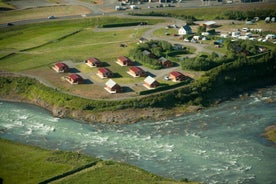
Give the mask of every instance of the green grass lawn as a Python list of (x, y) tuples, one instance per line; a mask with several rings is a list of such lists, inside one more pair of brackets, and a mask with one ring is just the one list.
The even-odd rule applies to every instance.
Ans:
[(97, 161), (97, 165), (59, 180), (53, 183), (96, 183), (100, 184), (109, 183), (116, 183), (120, 184), (125, 183), (137, 183), (141, 184), (160, 183), (166, 183), (170, 184), (179, 183), (186, 183), (184, 182), (179, 182), (154, 175), (148, 172), (133, 166), (122, 163), (118, 163), (110, 161), (101, 161), (98, 159), (86, 156), (81, 154), (70, 152), (45, 150), (37, 147), (25, 145), (1, 139), (0, 140), (0, 147), (1, 151), (0, 156), (0, 176), (5, 184), (20, 184), (37, 183), (71, 170), (82, 166), (92, 162)]
[(97, 159), (75, 153), (68, 152), (54, 151), (50, 151), (41, 149), (37, 147), (33, 147), (15, 143), (1, 139), (0, 140), (0, 147), (1, 151), (0, 156), (0, 175), (3, 180), (5, 184), (24, 183), (38, 183), (46, 179), (63, 173), (89, 163), (97, 160)]

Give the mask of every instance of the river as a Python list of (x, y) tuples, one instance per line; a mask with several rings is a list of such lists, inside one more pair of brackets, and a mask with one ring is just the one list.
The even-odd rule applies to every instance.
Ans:
[(77, 151), (104, 159), (127, 162), (159, 175), (176, 179), (187, 179), (209, 183), (216, 183), (265, 184), (276, 183), (276, 147), (274, 143), (268, 141), (260, 136), (266, 126), (276, 123), (276, 103), (266, 103), (272, 98), (276, 99), (276, 86), (251, 94), (248, 98), (229, 101), (208, 109), (169, 120), (156, 122), (152, 121), (145, 121), (134, 124), (124, 125), (88, 124), (68, 119), (53, 118), (49, 112), (33, 105), (7, 102), (0, 102), (0, 137), (6, 139), (38, 146), (45, 148)]

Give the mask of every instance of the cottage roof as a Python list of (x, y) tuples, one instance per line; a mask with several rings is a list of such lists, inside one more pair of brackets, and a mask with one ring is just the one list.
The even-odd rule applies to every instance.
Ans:
[(80, 75), (76, 74), (73, 74), (69, 75), (69, 77), (70, 78), (75, 81), (76, 80), (82, 80), (83, 79)]
[(102, 73), (111, 73), (111, 71), (109, 69), (105, 68), (99, 68), (98, 71)]
[(147, 50), (145, 50), (141, 53), (144, 55), (150, 55), (152, 53)]
[(167, 61), (168, 61), (166, 58), (162, 57), (158, 59), (160, 60), (159, 61), (162, 63), (166, 62)]
[(130, 61), (130, 59), (124, 56), (120, 56), (117, 58), (121, 61)]
[(118, 84), (111, 79), (109, 79), (105, 84), (107, 87), (112, 88), (116, 85)]
[(139, 72), (144, 72), (142, 71), (144, 70), (139, 67), (134, 66), (129, 69), (136, 73)]
[(175, 77), (179, 77), (184, 76), (183, 74), (177, 71), (172, 71), (174, 72), (169, 73)]
[(96, 58), (92, 57), (93, 58), (89, 58), (86, 60), (92, 63), (100, 63), (100, 60)]
[(59, 68), (68, 67), (65, 63), (59, 62), (54, 65), (57, 66)]
[(153, 77), (149, 76), (145, 78), (144, 82), (146, 82), (146, 83), (151, 85), (152, 84), (156, 81)]
[(192, 31), (191, 27), (187, 24), (184, 25), (184, 26), (179, 29), (183, 29), (187, 31), (185, 32), (192, 32)]

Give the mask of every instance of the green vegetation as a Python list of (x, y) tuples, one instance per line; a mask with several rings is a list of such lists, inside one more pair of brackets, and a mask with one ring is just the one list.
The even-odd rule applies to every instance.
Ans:
[(219, 7), (207, 7), (188, 9), (182, 10), (184, 9), (176, 9), (178, 10), (172, 9), (164, 9), (166, 10), (160, 9), (152, 11), (147, 10), (138, 12), (134, 12), (130, 13), (131, 15), (148, 16), (161, 16), (174, 17), (186, 20), (201, 20), (224, 19), (236, 19), (240, 20), (245, 19), (251, 19), (255, 17), (259, 17), (263, 19), (268, 16), (275, 16), (276, 14), (276, 5), (275, 3), (267, 4), (262, 4), (258, 3), (257, 5), (250, 5), (246, 3), (246, 4), (242, 5), (232, 6), (224, 6), (223, 8)]
[[(167, 57), (167, 56), (170, 52), (174, 51), (173, 47), (169, 42), (165, 41), (162, 41), (152, 40), (145, 43), (141, 44), (140, 44), (134, 49), (130, 51), (130, 56), (142, 63), (144, 65), (151, 68), (156, 69), (161, 69), (162, 67), (161, 63), (157, 60), (161, 57)], [(147, 53), (144, 52), (146, 51)]]
[[(111, 183), (117, 184), (126, 183), (143, 183), (147, 184), (154, 183), (166, 183), (170, 184), (179, 183), (187, 183), (185, 182), (179, 182), (154, 175), (148, 172), (133, 166), (128, 165), (123, 163), (119, 163), (111, 161), (104, 161), (81, 154), (77, 153), (62, 151), (51, 151), (32, 146), (29, 146), (0, 139), (0, 146), (1, 150), (0, 159), (0, 175), (3, 180), (3, 183), (9, 184), (18, 183), (16, 184), (25, 183), (23, 184), (32, 183), (37, 183), (44, 182), (59, 175), (63, 175), (65, 178), (55, 181), (57, 183)], [(69, 173), (75, 170), (79, 170), (84, 168), (87, 167), (87, 169), (71, 174)]]
[(5, 183), (37, 183), (51, 177), (68, 171), (79, 167), (86, 164), (97, 161), (98, 159), (93, 158), (83, 155), (77, 153), (58, 151), (49, 151), (41, 149), (37, 147), (28, 146), (20, 144), (14, 143), (1, 139), (0, 140), (0, 146), (1, 150), (0, 159), (0, 175), (4, 182)]
[[(160, 22), (161, 20), (134, 19), (126, 18), (121, 19), (114, 17), (96, 17), (94, 18), (66, 21), (62, 21), (50, 22), (5, 28), (1, 28), (0, 56), (2, 56), (0, 64), (0, 68), (3, 70), (14, 71), (21, 71), (48, 65), (57, 61), (69, 60), (76, 61), (82, 61), (92, 56), (97, 57), (103, 60), (114, 60), (119, 55), (127, 55), (130, 48), (134, 46), (142, 32), (144, 28), (140, 27), (135, 30), (120, 30), (109, 32), (111, 31), (98, 31), (94, 29), (95, 26), (107, 24), (114, 22), (122, 23), (127, 22), (137, 22), (146, 21), (150, 24)], [(121, 42), (126, 42), (129, 46), (123, 49), (118, 46)]]
[(276, 143), (276, 124), (275, 124), (273, 125), (272, 125), (266, 128), (264, 133), (261, 135), (267, 138), (269, 140), (275, 143)]
[(12, 10), (16, 8), (12, 5), (9, 4), (9, 2), (8, 4), (6, 0), (0, 0), (0, 10)]

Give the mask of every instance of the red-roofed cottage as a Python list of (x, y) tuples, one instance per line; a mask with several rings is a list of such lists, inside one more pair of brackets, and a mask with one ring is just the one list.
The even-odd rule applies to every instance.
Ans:
[(174, 71), (170, 73), (169, 78), (174, 81), (184, 81), (186, 77), (185, 76), (185, 75), (177, 71)]
[(110, 69), (104, 68), (99, 68), (97, 74), (99, 77), (104, 78), (111, 78), (113, 75), (112, 71), (108, 70)]
[(83, 78), (79, 75), (77, 74), (72, 74), (68, 76), (67, 75), (66, 79), (69, 83), (74, 84), (80, 84), (84, 82)]
[(146, 72), (142, 69), (139, 67), (134, 66), (130, 67), (129, 71), (127, 73), (134, 77), (145, 77), (146, 76)]
[(102, 62), (97, 58), (92, 58), (94, 57), (90, 58), (89, 58), (86, 60), (85, 61), (86, 64), (91, 67), (98, 67), (102, 66)]
[(64, 64), (66, 63), (59, 62), (57, 63), (53, 66), (53, 68), (54, 70), (59, 73), (62, 72), (68, 72), (70, 68), (69, 69), (68, 65)]
[(117, 59), (117, 63), (121, 65), (122, 66), (132, 66), (133, 64), (133, 62), (127, 57), (123, 56), (119, 56)]

